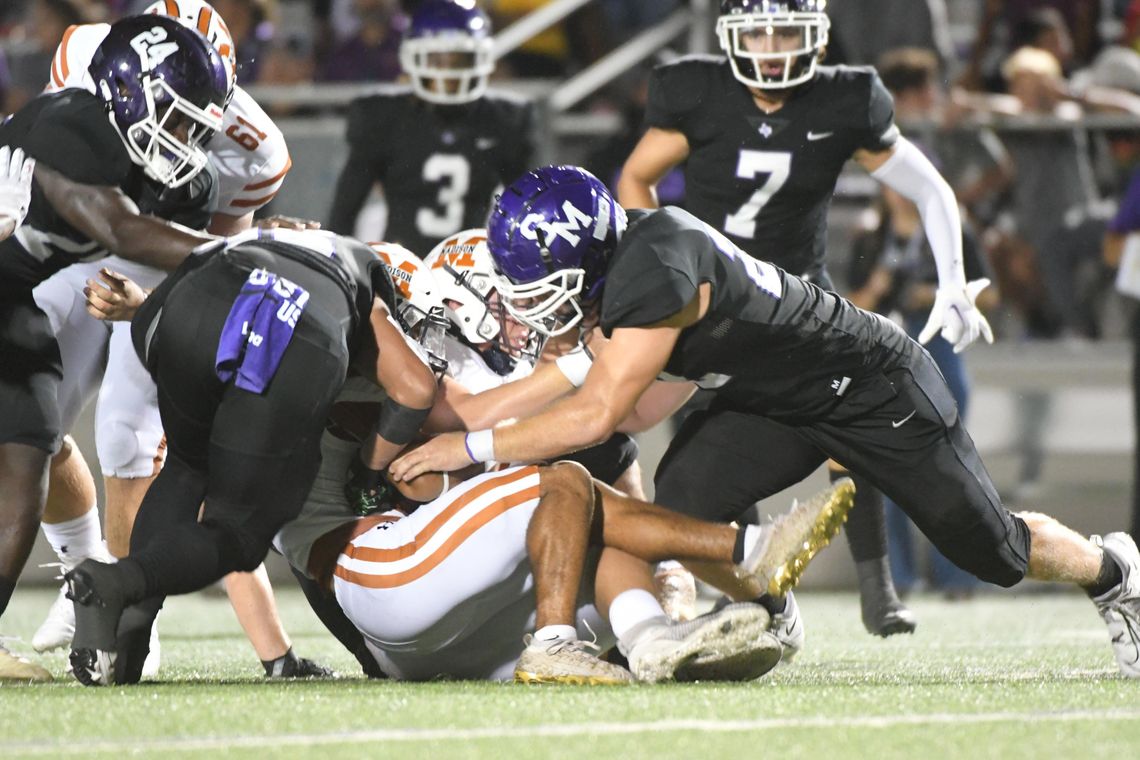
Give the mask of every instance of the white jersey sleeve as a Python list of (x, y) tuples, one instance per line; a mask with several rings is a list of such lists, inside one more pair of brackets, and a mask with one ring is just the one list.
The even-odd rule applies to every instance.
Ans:
[(82, 88), (94, 93), (95, 87), (88, 70), (95, 51), (110, 31), (110, 24), (101, 23), (95, 24), (75, 25), (68, 27), (53, 57), (45, 92), (53, 92), (70, 88)]
[(218, 212), (234, 216), (243, 216), (266, 205), (278, 192), (292, 164), (283, 135), (272, 120), (243, 88), (235, 87), (233, 97), (225, 112), (222, 129), (205, 146), (218, 172), (219, 186)]

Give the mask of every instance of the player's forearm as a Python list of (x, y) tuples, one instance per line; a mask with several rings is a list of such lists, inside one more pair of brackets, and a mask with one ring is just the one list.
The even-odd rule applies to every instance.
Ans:
[(604, 405), (587, 402), (575, 395), (555, 403), (545, 411), (516, 423), (493, 429), (494, 460), (506, 462), (529, 462), (555, 459), (560, 456), (605, 441), (616, 429), (618, 415)]
[(618, 202), (625, 208), (639, 208), (654, 209), (659, 205), (655, 190), (655, 184), (634, 176), (631, 171), (623, 171), (619, 179), (617, 190)]
[(647, 431), (674, 414), (696, 391), (696, 384), (659, 381), (655, 381), (640, 397), (633, 411), (623, 419), (617, 428), (618, 432), (635, 434)]
[(554, 401), (572, 391), (574, 387), (553, 362), (541, 365), (529, 376), (477, 394), (471, 394), (456, 400), (453, 407), (456, 416), (465, 430), (476, 430), (490, 427), (512, 418), (526, 417), (538, 412)]
[(147, 216), (131, 215), (122, 217), (113, 226), (108, 239), (104, 244), (107, 249), (126, 259), (167, 271), (172, 271), (177, 268), (193, 249), (216, 238), (211, 235), (196, 232), (176, 224)]

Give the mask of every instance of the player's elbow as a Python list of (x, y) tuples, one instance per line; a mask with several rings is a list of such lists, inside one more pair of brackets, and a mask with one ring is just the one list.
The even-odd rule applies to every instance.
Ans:
[(409, 363), (409, 367), (399, 374), (399, 380), (391, 387), (385, 389), (393, 400), (407, 407), (418, 409), (427, 409), (433, 405), (437, 388), (435, 375), (427, 365)]

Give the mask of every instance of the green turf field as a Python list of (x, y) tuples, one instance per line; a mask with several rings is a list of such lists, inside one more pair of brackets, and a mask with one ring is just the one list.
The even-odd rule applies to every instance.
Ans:
[[(1118, 677), (1105, 630), (1088, 600), (1074, 594), (987, 595), (966, 603), (947, 603), (933, 596), (911, 599), (921, 623), (916, 636), (881, 641), (862, 633), (855, 595), (805, 593), (799, 598), (808, 626), (808, 646), (798, 660), (751, 684), (717, 686), (696, 684), (613, 688), (559, 688), (453, 683), (411, 684), (370, 683), (351, 675), (334, 682), (266, 683), (224, 599), (195, 596), (171, 600), (162, 616), (163, 681), (129, 688), (85, 689), (63, 677), (63, 653), (37, 657), (61, 679), (51, 686), (0, 686), (0, 758), (96, 756), (514, 758), (676, 757), (681, 758), (970, 758), (1140, 758), (1140, 684)], [(278, 598), (297, 651), (353, 675), (353, 662), (323, 630), (295, 591), (281, 590)], [(4, 635), (23, 637), (10, 648), (30, 655), (28, 640), (52, 599), (52, 592), (20, 589), (4, 620)]]

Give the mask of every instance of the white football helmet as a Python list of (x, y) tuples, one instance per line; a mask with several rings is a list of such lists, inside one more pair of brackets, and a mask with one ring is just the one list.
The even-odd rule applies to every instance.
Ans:
[(727, 55), (736, 79), (747, 86), (763, 90), (792, 88), (814, 77), (820, 53), (827, 44), (830, 21), (825, 12), (827, 0), (721, 0), (716, 32), (722, 49)]
[(162, 15), (177, 19), (187, 26), (196, 29), (205, 36), (216, 49), (226, 68), (229, 90), (228, 104), (236, 84), (236, 51), (232, 36), (221, 15), (208, 3), (201, 0), (158, 0), (145, 8), (143, 13)]
[(425, 264), (409, 250), (397, 244), (379, 242), (368, 244), (379, 258), (392, 279), (397, 295), (396, 317), (407, 334), (419, 343), (427, 352), (433, 369), (441, 373), (446, 367), (444, 340), (449, 324), (438, 285)]
[(500, 324), (498, 316), (492, 313), (489, 302), (495, 281), (494, 268), (486, 243), (486, 230), (481, 228), (463, 230), (443, 240), (423, 259), (439, 287), (440, 295), (444, 302), (445, 313), (452, 324), (469, 343), (478, 344), (493, 341), (499, 336)]

